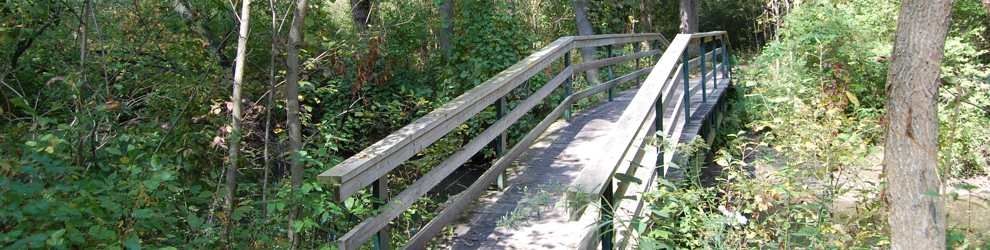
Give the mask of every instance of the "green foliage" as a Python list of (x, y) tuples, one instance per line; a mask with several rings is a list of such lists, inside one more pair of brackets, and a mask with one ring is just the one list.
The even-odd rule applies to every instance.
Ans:
[[(886, 205), (882, 202), (880, 169), (882, 156), (886, 77), (899, 2), (891, 0), (808, 1), (796, 7), (783, 20), (778, 39), (771, 42), (756, 56), (736, 71), (736, 86), (739, 93), (734, 99), (727, 131), (745, 131), (720, 135), (713, 163), (723, 169), (714, 185), (708, 186), (692, 182), (668, 184), (652, 195), (651, 223), (644, 233), (646, 247), (663, 248), (850, 248), (883, 247), (889, 244), (886, 228)], [(979, 1), (957, 1), (951, 35), (947, 40), (938, 97), (940, 162), (944, 179), (985, 175), (990, 158), (987, 149), (990, 120), (987, 76), (985, 11)], [(956, 247), (980, 247), (985, 236), (950, 223), (948, 243)], [(732, 223), (733, 219), (745, 218), (746, 224)]]

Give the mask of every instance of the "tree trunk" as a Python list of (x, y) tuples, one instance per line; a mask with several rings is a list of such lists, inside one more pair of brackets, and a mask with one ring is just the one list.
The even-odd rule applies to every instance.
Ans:
[(938, 125), (936, 95), (938, 90), (940, 66), (950, 18), (952, 0), (903, 0), (899, 16), (891, 64), (888, 75), (886, 113), (887, 126), (884, 159), (884, 174), (887, 179), (886, 189), (890, 210), (889, 219), (892, 249), (945, 249), (945, 213), (937, 167), (938, 159)]
[(238, 166), (239, 147), (241, 134), (240, 128), (241, 116), (241, 86), (243, 81), (247, 44), (249, 32), (250, 0), (243, 0), (240, 17), (238, 45), (236, 54), (233, 80), (232, 103), (232, 113), (231, 128), (228, 141), (229, 143), (229, 164), (225, 174), (226, 180), (226, 194), (224, 212), (226, 216), (224, 234), (226, 244), (230, 244), (230, 235), (234, 222), (231, 218), (235, 203), (235, 195), (237, 184), (236, 177)]
[[(587, 0), (573, 0), (573, 6), (575, 10), (575, 22), (579, 35), (593, 35), (594, 33), (592, 26), (587, 17)], [(582, 61), (593, 61), (596, 57), (596, 53), (595, 48), (591, 47), (581, 48)], [(586, 71), (585, 76), (588, 82), (595, 85), (600, 83), (597, 69), (594, 69)]]
[[(301, 132), (301, 127), (299, 115), (298, 83), (299, 79), (299, 51), (303, 41), (304, 21), (307, 5), (306, 0), (297, 0), (291, 26), (289, 32), (289, 41), (286, 60), (287, 70), (285, 90), (287, 101), (287, 124), (289, 135), (289, 151), (292, 156), (290, 166), (292, 191), (296, 192), (302, 184), (303, 167), (299, 158), (299, 153), (302, 147)], [(297, 247), (299, 241), (298, 236), (292, 226), (292, 224), (299, 212), (299, 208), (297, 204), (293, 204), (289, 217), (288, 237), (292, 248)]]
[(372, 0), (350, 0), (352, 18), (356, 27), (357, 27), (359, 31), (363, 33), (367, 28), (370, 21), (372, 15), (371, 10)]
[(439, 46), (444, 55), (445, 58), (449, 59), (452, 55), (452, 47), (451, 40), (453, 33), (453, 0), (443, 0), (443, 1), (439, 9), (439, 12), (442, 26), (438, 38), (439, 42)]
[(681, 33), (694, 33), (698, 32), (698, 18), (697, 1), (693, 0), (680, 0), (680, 27)]
[(640, 28), (641, 26), (640, 33), (648, 33), (655, 32), (655, 28), (654, 28), (652, 23), (654, 10), (652, 5), (652, 1), (644, 0), (640, 0)]

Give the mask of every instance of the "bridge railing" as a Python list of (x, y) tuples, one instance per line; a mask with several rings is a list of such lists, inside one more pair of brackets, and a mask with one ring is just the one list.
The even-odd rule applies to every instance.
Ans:
[[(602, 244), (602, 249), (611, 249), (615, 232), (612, 220), (616, 202), (614, 194), (623, 195), (625, 188), (622, 183), (615, 188), (623, 191), (613, 192), (613, 180), (620, 166), (639, 167), (634, 165), (644, 157), (647, 142), (660, 128), (664, 137), (675, 140), (691, 119), (692, 113), (692, 99), (700, 90), (701, 104), (716, 101), (710, 99), (720, 81), (731, 80), (731, 69), (727, 33), (723, 31), (689, 34), (678, 34), (665, 51), (618, 120), (610, 135), (611, 139), (601, 154), (597, 155), (593, 165), (586, 167), (573, 183), (567, 199), (571, 207), (572, 219), (576, 219), (586, 214), (598, 214), (598, 227), (589, 228), (589, 232), (582, 241), (582, 248), (594, 248), (599, 240)], [(658, 146), (657, 166), (652, 176), (657, 176), (673, 159), (673, 154), (664, 155), (664, 151), (673, 152), (671, 148), (664, 149), (663, 146)], [(664, 113), (666, 108), (673, 104), (673, 113), (668, 122), (664, 125)], [(692, 83), (693, 75), (701, 77), (697, 83)], [(600, 201), (598, 206), (588, 207), (594, 201)], [(677, 141), (673, 141), (670, 146), (677, 147)], [(691, 55), (703, 55), (691, 59)], [(644, 181), (644, 185), (651, 184)]]
[[(356, 249), (374, 237), (374, 248), (389, 248), (387, 228), (388, 224), (469, 159), (495, 140), (498, 156), (489, 169), (464, 191), (449, 201), (444, 209), (413, 236), (406, 248), (421, 249), (445, 226), (457, 218), (465, 208), (500, 177), (506, 168), (529, 147), (556, 120), (569, 117), (571, 108), (577, 101), (607, 91), (611, 100), (611, 90), (620, 84), (641, 78), (651, 71), (652, 67), (645, 67), (577, 92), (573, 91), (572, 83), (575, 75), (591, 70), (658, 55), (662, 52), (659, 47), (670, 43), (661, 35), (653, 33), (562, 37), (460, 96), (418, 119), (319, 175), (318, 179), (327, 185), (333, 194), (333, 200), (340, 202), (371, 185), (374, 196), (385, 202), (378, 210), (378, 214), (361, 222), (337, 240), (340, 249)], [(393, 196), (389, 196), (386, 174), (494, 104), (498, 111), (498, 119), (438, 165)], [(507, 152), (507, 129), (558, 89), (563, 88), (566, 97)], [(538, 89), (511, 110), (507, 110), (506, 95), (539, 73), (548, 70), (553, 63), (561, 61), (565, 67)], [(589, 47), (606, 47), (608, 58), (598, 59), (583, 59), (581, 64), (571, 65), (571, 51)], [(612, 56), (612, 46), (648, 42), (647, 50), (619, 56)]]

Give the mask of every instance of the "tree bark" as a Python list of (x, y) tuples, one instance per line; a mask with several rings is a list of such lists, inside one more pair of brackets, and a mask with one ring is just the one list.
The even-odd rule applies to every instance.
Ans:
[(209, 47), (208, 52), (217, 59), (220, 66), (225, 69), (229, 69), (230, 65), (230, 59), (222, 52), (226, 46), (226, 40), (221, 38), (210, 29), (209, 25), (206, 24), (196, 12), (191, 9), (191, 5), (187, 1), (189, 0), (175, 0), (173, 6), (177, 14), (182, 17), (186, 24), (190, 27), (193, 32), (197, 34), (205, 40), (205, 44)]
[(231, 128), (228, 141), (229, 143), (229, 164), (225, 172), (226, 182), (226, 194), (224, 210), (226, 216), (224, 234), (224, 242), (229, 245), (230, 243), (230, 234), (235, 222), (231, 219), (235, 204), (235, 195), (237, 184), (236, 178), (238, 166), (239, 150), (241, 135), (240, 127), (241, 119), (241, 88), (243, 81), (247, 45), (249, 30), (250, 4), (251, 0), (243, 0), (242, 5), (239, 23), (239, 29), (238, 44), (235, 61), (233, 81), (232, 100), (232, 113)]
[(950, 18), (952, 0), (904, 0), (899, 14), (891, 65), (888, 73), (886, 113), (887, 126), (884, 159), (884, 174), (887, 179), (886, 193), (890, 211), (889, 217), (892, 249), (945, 249), (945, 219), (944, 202), (941, 196), (941, 182), (938, 175), (938, 125), (936, 97), (938, 89), (941, 61)]
[[(575, 10), (575, 22), (579, 35), (593, 35), (594, 31), (590, 22), (587, 16), (587, 0), (573, 0), (573, 6)], [(596, 57), (596, 53), (595, 48), (591, 47), (581, 48), (582, 61), (593, 61)], [(600, 83), (597, 69), (594, 69), (586, 71), (585, 76), (588, 82), (595, 85)]]
[(655, 32), (653, 25), (653, 14), (654, 10), (652, 5), (652, 1), (646, 0), (641, 0), (640, 3), (640, 33), (648, 33)]
[(441, 20), (442, 26), (438, 38), (439, 42), (439, 46), (444, 55), (445, 58), (449, 59), (452, 55), (452, 47), (451, 40), (453, 33), (453, 17), (454, 11), (453, 0), (443, 0), (443, 1), (439, 8), (439, 12)]
[(371, 8), (372, 0), (350, 0), (352, 18), (358, 30), (363, 33), (367, 28), (372, 16)]
[[(303, 167), (299, 158), (299, 153), (302, 147), (301, 132), (301, 127), (299, 115), (299, 93), (298, 89), (299, 73), (299, 53), (300, 47), (303, 43), (304, 23), (307, 6), (306, 0), (297, 0), (291, 26), (289, 32), (289, 41), (286, 60), (287, 68), (286, 82), (285, 89), (287, 101), (286, 112), (287, 110), (287, 124), (289, 135), (289, 152), (292, 156), (290, 166), (292, 191), (296, 193), (302, 184)], [(297, 233), (293, 228), (292, 224), (299, 212), (298, 204), (293, 204), (289, 217), (288, 237), (292, 248), (298, 246), (299, 241)]]
[(680, 27), (681, 33), (694, 33), (698, 32), (698, 12), (697, 8), (698, 6), (696, 0), (680, 0)]

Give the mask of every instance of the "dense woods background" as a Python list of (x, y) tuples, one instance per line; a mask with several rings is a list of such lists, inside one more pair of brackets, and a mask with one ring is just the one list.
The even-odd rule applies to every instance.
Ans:
[[(578, 1), (562, 0), (399, 0), (301, 1), (308, 9), (302, 23), (298, 69), (293, 68), (289, 34), (297, 1), (252, 1), (240, 105), (230, 100), (238, 36), (240, 2), (213, 0), (128, 1), (57, 0), (25, 0), (0, 2), (0, 245), (15, 248), (219, 248), (289, 248), (289, 230), (297, 234), (300, 248), (325, 247), (373, 211), (375, 202), (367, 192), (340, 204), (332, 203), (314, 177), (403, 125), (450, 100), (556, 38), (578, 34), (575, 3), (585, 3), (593, 33), (659, 32), (670, 38), (680, 30), (679, 0)], [(754, 151), (782, 174), (765, 180), (729, 174), (732, 183), (713, 187), (691, 183), (673, 184), (654, 196), (655, 217), (641, 229), (643, 241), (655, 247), (756, 246), (811, 242), (823, 246), (884, 245), (886, 238), (879, 187), (868, 186), (855, 216), (833, 214), (828, 207), (850, 187), (832, 185), (859, 166), (875, 166), (881, 149), (886, 75), (899, 3), (893, 0), (697, 0), (699, 31), (728, 30), (742, 66), (732, 134), (724, 135), (715, 162), (728, 170), (752, 168)], [(976, 0), (956, 0), (938, 97), (940, 113), (940, 172), (943, 179), (961, 179), (987, 175), (990, 163), (990, 105), (989, 4)], [(488, 110), (393, 173), (390, 185), (397, 188), (408, 184), (494, 120), (495, 110)], [(428, 220), (447, 197), (441, 192), (416, 204), (393, 224), (392, 241), (403, 242)], [(288, 120), (287, 78), (297, 72), (301, 152), (292, 154)], [(224, 210), (226, 172), (232, 161), (237, 163), (233, 207)], [(727, 227), (719, 207), (746, 212), (751, 222)], [(957, 242), (975, 245), (985, 232), (960, 228)], [(294, 159), (304, 166), (299, 189), (292, 188), (290, 167)], [(231, 127), (231, 111), (237, 105), (242, 110), (239, 128)], [(239, 140), (239, 157), (229, 156), (230, 138)], [(482, 167), (494, 153), (489, 151), (474, 161)], [(521, 126), (535, 125), (536, 114)]]

